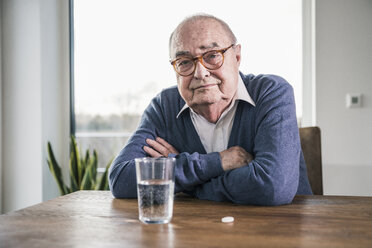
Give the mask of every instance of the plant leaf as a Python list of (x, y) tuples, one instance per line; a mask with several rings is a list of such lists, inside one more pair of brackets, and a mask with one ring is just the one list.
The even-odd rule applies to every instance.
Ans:
[(76, 190), (75, 191), (80, 188), (80, 186), (82, 178), (82, 168), (80, 159), (79, 150), (75, 139), (73, 135), (71, 135), (71, 147), (70, 166), (70, 177), (73, 178), (74, 178), (71, 183), (71, 188), (74, 188), (75, 185), (72, 184), (76, 184)]
[(76, 158), (72, 151), (71, 150), (70, 159), (70, 180), (71, 192), (77, 191), (79, 189), (77, 181), (76, 182), (77, 177), (76, 162)]
[(95, 185), (97, 180), (97, 172), (98, 160), (98, 156), (96, 150), (93, 150), (92, 166), (91, 170), (92, 176), (92, 184)]
[(85, 165), (87, 166), (89, 162), (90, 158), (90, 155), (89, 148), (86, 152), (85, 157), (84, 161), (85, 159)]
[(110, 167), (113, 160), (113, 157), (108, 163), (106, 166), (105, 171), (102, 175), (99, 183), (97, 189), (100, 190), (109, 190), (108, 180), (107, 176), (108, 178), (108, 172)]
[(64, 195), (70, 193), (67, 191), (69, 191), (68, 187), (64, 184), (63, 179), (62, 171), (55, 158), (51, 144), (48, 141), (47, 147), (48, 155), (49, 159), (47, 161), (49, 169), (54, 177), (56, 181), (61, 195)]
[(82, 162), (82, 176), (86, 175), (85, 174), (85, 172), (89, 164), (91, 159), (90, 154), (90, 153), (89, 149), (87, 149), (85, 154), (85, 158), (81, 160)]
[(86, 169), (85, 171), (86, 171), (82, 180), (80, 187), (81, 190), (91, 190), (92, 188), (92, 175), (91, 171), (92, 163), (90, 163)]
[(48, 157), (47, 162), (49, 169), (54, 177), (57, 183), (61, 195), (67, 194), (81, 189), (89, 190), (93, 189), (104, 190), (109, 190), (108, 178), (107, 178), (109, 169), (113, 160), (113, 158), (107, 163), (105, 170), (100, 179), (98, 179), (97, 171), (98, 161), (98, 156), (96, 150), (93, 150), (93, 155), (91, 158), (89, 150), (86, 151), (84, 158), (80, 158), (80, 153), (76, 141), (75, 137), (71, 134), (70, 151), (70, 159), (69, 163), (70, 179), (70, 189), (63, 181), (62, 171), (55, 158), (50, 142), (48, 142)]

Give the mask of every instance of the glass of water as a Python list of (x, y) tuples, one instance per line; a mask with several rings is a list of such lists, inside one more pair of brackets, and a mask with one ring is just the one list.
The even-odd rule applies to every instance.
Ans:
[(160, 224), (169, 223), (172, 217), (173, 212), (174, 180), (175, 158), (151, 158), (148, 157), (144, 158), (136, 158), (135, 160), (137, 181), (137, 189), (139, 212), (139, 219), (145, 223), (155, 223)]

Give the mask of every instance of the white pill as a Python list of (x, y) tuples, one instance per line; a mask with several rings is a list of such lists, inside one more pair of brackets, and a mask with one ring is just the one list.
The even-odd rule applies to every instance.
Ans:
[(234, 217), (228, 216), (226, 217), (224, 217), (220, 220), (224, 223), (227, 223), (234, 222)]

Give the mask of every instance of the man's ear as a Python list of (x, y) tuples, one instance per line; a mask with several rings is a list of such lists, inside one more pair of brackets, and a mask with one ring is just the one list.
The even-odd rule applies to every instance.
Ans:
[(240, 66), (241, 56), (241, 45), (239, 44), (237, 45), (236, 45), (234, 49), (235, 51), (235, 55), (237, 62), (238, 66)]

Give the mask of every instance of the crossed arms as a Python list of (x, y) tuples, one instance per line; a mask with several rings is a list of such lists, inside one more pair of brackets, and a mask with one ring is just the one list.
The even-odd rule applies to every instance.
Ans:
[[(242, 167), (248, 164), (253, 160), (253, 156), (249, 153), (239, 146), (235, 146), (220, 152), (222, 170), (226, 171)], [(144, 151), (152, 157), (163, 157), (161, 156), (167, 157), (171, 154), (175, 154), (178, 155), (179, 153), (174, 147), (163, 139), (158, 137), (154, 140), (150, 139), (146, 139), (146, 143), (150, 146), (144, 146)]]
[[(241, 204), (270, 205), (277, 205), (290, 203), (296, 193), (299, 182), (299, 176), (300, 146), (294, 106), (293, 92), (290, 86), (286, 84), (271, 84), (269, 89), (261, 92), (266, 94), (255, 98), (256, 109), (247, 110), (244, 105), (236, 113), (241, 115), (238, 130), (232, 130), (231, 138), (233, 146), (224, 151), (203, 154), (200, 149), (192, 148), (197, 138), (189, 128), (192, 124), (190, 120), (183, 123), (172, 122), (178, 112), (172, 110), (176, 102), (173, 98), (175, 93), (163, 92), (155, 98), (145, 112), (139, 127), (112, 164), (109, 175), (110, 188), (114, 196), (118, 198), (132, 198), (137, 197), (136, 181), (134, 158), (148, 156), (157, 157), (162, 156), (176, 157), (176, 167), (175, 171), (176, 179), (175, 191), (188, 193), (202, 199), (218, 201), (230, 201)], [(248, 133), (247, 129), (253, 131)]]

